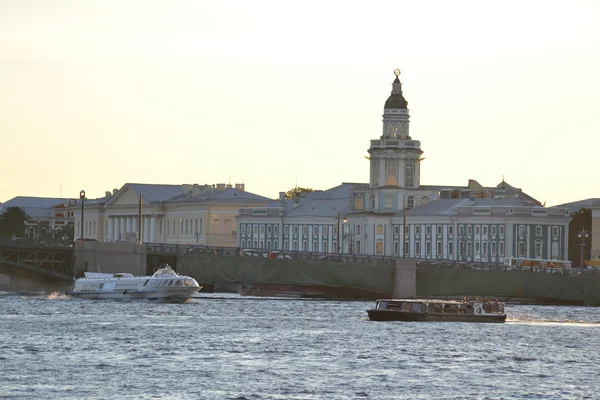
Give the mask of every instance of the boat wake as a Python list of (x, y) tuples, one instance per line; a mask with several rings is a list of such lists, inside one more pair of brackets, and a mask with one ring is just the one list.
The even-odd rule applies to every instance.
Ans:
[(550, 318), (546, 319), (536, 318), (526, 316), (522, 316), (516, 317), (507, 317), (506, 323), (518, 324), (537, 325), (558, 325), (563, 326), (568, 325), (582, 327), (586, 326), (593, 327), (600, 327), (600, 321), (591, 321), (568, 319), (558, 319)]

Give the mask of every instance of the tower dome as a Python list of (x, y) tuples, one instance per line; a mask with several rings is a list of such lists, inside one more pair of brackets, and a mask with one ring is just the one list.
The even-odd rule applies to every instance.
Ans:
[(396, 77), (393, 83), (393, 88), (391, 94), (387, 100), (385, 104), (384, 109), (407, 109), (407, 102), (402, 93), (402, 85), (399, 79), (400, 71), (399, 69), (395, 69), (394, 73)]

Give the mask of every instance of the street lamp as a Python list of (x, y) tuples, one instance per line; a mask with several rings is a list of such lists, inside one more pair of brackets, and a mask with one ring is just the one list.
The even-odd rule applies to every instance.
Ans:
[(336, 217), (337, 223), (337, 253), (339, 254), (341, 253), (340, 249), (341, 243), (340, 244), (342, 236), (340, 232), (340, 219), (344, 220), (343, 221), (343, 223), (347, 223), (347, 218), (345, 217), (340, 217), (340, 214), (338, 210)]
[(584, 268), (584, 253), (585, 241), (589, 236), (589, 232), (585, 231), (582, 227), (582, 229), (577, 235), (577, 237), (581, 239), (580, 248), (580, 268)]
[(85, 191), (83, 190), (80, 191), (81, 209), (81, 234), (80, 236), (82, 240), (84, 237), (84, 211), (85, 195)]

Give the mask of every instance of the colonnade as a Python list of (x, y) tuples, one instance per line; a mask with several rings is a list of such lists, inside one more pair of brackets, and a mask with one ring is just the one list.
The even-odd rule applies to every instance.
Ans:
[[(138, 220), (139, 216), (135, 215), (124, 215), (120, 216), (109, 216), (106, 235), (108, 240), (113, 242), (126, 241), (128, 233), (129, 234), (138, 232)], [(157, 232), (157, 220), (161, 217), (157, 215), (142, 215), (142, 233), (141, 238), (143, 242), (156, 242)]]

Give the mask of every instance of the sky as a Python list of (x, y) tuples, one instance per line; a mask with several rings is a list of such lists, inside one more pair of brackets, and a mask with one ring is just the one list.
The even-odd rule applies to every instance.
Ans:
[(295, 186), (326, 190), (343, 182), (369, 182), (368, 148), (371, 140), (381, 136), (383, 106), (392, 89), (393, 71), (398, 67), (411, 118), (410, 137), (421, 142), (423, 153), (421, 185), (466, 185), (471, 178), (486, 186), (495, 186), (504, 179), (549, 206), (600, 196), (600, 138), (600, 1), (379, 1), (375, 2), (327, 1), (283, 2), (279, 1), (75, 0), (0, 0), (0, 203), (17, 196), (77, 198), (82, 188), (91, 199), (129, 183), (171, 184), (244, 183), (249, 192), (273, 198)]

